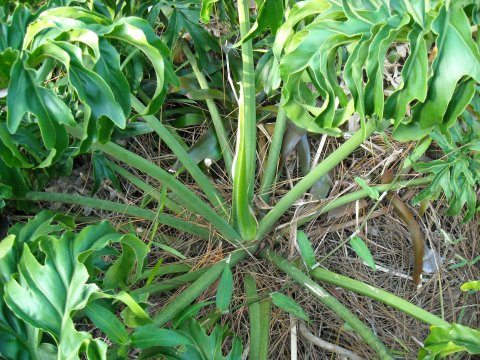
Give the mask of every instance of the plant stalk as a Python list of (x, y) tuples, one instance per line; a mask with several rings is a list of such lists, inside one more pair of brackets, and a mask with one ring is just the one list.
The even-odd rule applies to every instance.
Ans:
[(259, 354), (258, 360), (268, 360), (268, 355), (270, 340), (270, 330), (271, 308), (271, 303), (270, 299), (265, 299), (260, 301), (259, 305), (260, 307), (260, 316), (259, 320), (260, 324), (259, 347)]
[[(197, 183), (214, 207), (219, 209), (222, 216), (228, 218), (228, 212), (225, 207), (225, 201), (220, 194), (215, 188), (207, 177), (200, 168), (191, 158), (182, 146), (161, 122), (153, 115), (144, 115), (143, 118), (153, 129), (160, 137), (178, 158), (181, 163), (191, 175)], [(131, 97), (132, 107), (139, 113), (145, 113), (146, 108), (133, 94)]]
[[(235, 243), (240, 239), (240, 235), (235, 231), (233, 227), (229, 224), (206, 203), (184, 184), (163, 169), (140, 156), (116, 144), (110, 142), (106, 144), (95, 143), (94, 147), (98, 149), (118, 160), (151, 176), (168, 187), (184, 201), (185, 207), (193, 213), (202, 216), (208, 221), (228, 240)], [(83, 130), (77, 126), (77, 128), (67, 127), (68, 132), (72, 135), (80, 139), (82, 138)]]
[[(351, 193), (340, 196), (320, 206), (319, 209), (310, 215), (301, 218), (297, 221), (298, 226), (303, 225), (314, 218), (337, 208), (358, 200), (368, 197), (367, 191), (362, 189)], [(381, 193), (385, 191), (392, 191), (407, 187), (414, 187), (428, 184), (433, 180), (433, 175), (420, 178), (402, 181), (397, 181), (393, 183), (377, 185), (370, 187)]]
[[(228, 135), (215, 102), (213, 99), (205, 99), (211, 117), (220, 146), (225, 164), (225, 169), (231, 180), (232, 178), (232, 170), (233, 158), (231, 149), (229, 145)], [(204, 75), (198, 67), (197, 62), (188, 45), (184, 40), (181, 40), (181, 47), (190, 64), (199, 84), (201, 89), (209, 89), (208, 83)]]
[(287, 260), (268, 249), (265, 249), (260, 252), (260, 256), (268, 261), (291, 277), (296, 282), (307, 290), (323, 304), (339, 316), (352, 327), (355, 332), (370, 346), (376, 351), (382, 360), (392, 360), (394, 359), (385, 346), (370, 329), (347, 308), (334, 297), (326, 291), (310, 278)]
[(40, 201), (57, 202), (78, 205), (98, 209), (109, 211), (132, 216), (151, 221), (154, 221), (189, 233), (207, 240), (211, 237), (208, 230), (197, 225), (169, 215), (157, 213), (152, 211), (129, 205), (80, 195), (49, 192), (28, 192), (23, 199), (31, 201)]
[[(233, 216), (234, 226), (242, 236), (242, 240), (254, 240), (257, 229), (257, 223), (251, 207), (254, 192), (256, 160), (256, 115), (255, 92), (255, 84), (252, 41), (248, 40), (242, 44), (241, 48), (242, 54), (242, 80), (240, 92), (239, 107), (239, 116), (237, 132), (237, 140), (234, 164), (233, 185)], [(237, 4), (240, 29), (240, 34), (242, 38), (246, 37), (250, 29), (249, 16), (249, 0), (238, 0)]]
[(314, 279), (319, 281), (323, 281), (368, 297), (381, 302), (405, 313), (421, 321), (433, 326), (448, 326), (449, 323), (427, 311), (407, 301), (388, 292), (348, 277), (334, 273), (325, 269), (317, 268), (310, 272), (310, 276)]
[[(124, 178), (129, 182), (145, 193), (143, 194), (150, 196), (159, 202), (163, 200), (161, 192), (151, 185), (143, 181), (136, 176), (117, 164), (111, 161), (107, 160), (109, 164), (116, 173)], [(167, 197), (164, 199), (165, 207), (171, 210), (177, 214), (180, 214), (185, 211), (183, 208)]]
[(260, 305), (259, 303), (255, 280), (253, 276), (248, 273), (244, 278), (245, 293), (247, 297), (249, 318), (250, 325), (249, 338), (250, 338), (249, 345), (249, 359), (259, 359), (260, 339), (260, 329), (261, 325), (260, 316)]
[(376, 129), (376, 124), (373, 120), (365, 124), (365, 129), (361, 129), (318, 165), (313, 169), (288, 192), (267, 214), (264, 218), (260, 221), (256, 239), (261, 239), (273, 227), (275, 223), (293, 204), (297, 200), (307, 191), (311, 188), (316, 181), (326, 174), (354, 151), (362, 144), (366, 137), (369, 137)]
[(227, 260), (230, 267), (234, 266), (244, 259), (250, 252), (255, 251), (256, 246), (252, 246), (248, 249), (238, 250), (232, 253), (224, 259), (212, 266), (206, 271), (184, 291), (176, 296), (174, 301), (165, 306), (153, 320), (153, 324), (160, 327), (170, 321), (184, 309), (194, 301), (209, 287), (219, 278), (223, 271)]
[(264, 172), (260, 187), (260, 197), (265, 203), (269, 203), (273, 189), (272, 188), (277, 176), (280, 154), (287, 122), (287, 118), (284, 110), (280, 108), (276, 120), (272, 139), (267, 158)]

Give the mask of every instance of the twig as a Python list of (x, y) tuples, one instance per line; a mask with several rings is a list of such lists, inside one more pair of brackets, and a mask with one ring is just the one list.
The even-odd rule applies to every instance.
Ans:
[(308, 341), (313, 344), (321, 348), (326, 350), (337, 354), (341, 356), (345, 356), (350, 359), (355, 360), (362, 360), (362, 358), (349, 350), (321, 339), (310, 332), (308, 330), (303, 321), (299, 321), (299, 331), (302, 336)]
[(291, 326), (290, 330), (291, 338), (291, 360), (297, 360), (297, 343), (298, 339), (297, 334), (297, 326), (298, 322), (291, 314), (290, 317), (290, 322)]

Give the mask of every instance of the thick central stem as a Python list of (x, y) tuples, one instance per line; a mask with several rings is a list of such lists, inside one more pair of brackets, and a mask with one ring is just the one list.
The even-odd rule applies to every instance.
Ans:
[[(253, 197), (255, 180), (255, 173), (256, 127), (255, 85), (252, 42), (249, 40), (244, 42), (241, 47), (242, 53), (242, 75), (241, 94), (239, 104), (239, 113), (235, 159), (234, 163), (233, 190), (233, 215), (234, 225), (236, 229), (242, 236), (243, 240), (254, 240), (257, 226), (255, 218), (250, 207), (253, 201)], [(245, 38), (250, 29), (249, 16), (249, 0), (237, 0), (238, 12), (241, 38)]]

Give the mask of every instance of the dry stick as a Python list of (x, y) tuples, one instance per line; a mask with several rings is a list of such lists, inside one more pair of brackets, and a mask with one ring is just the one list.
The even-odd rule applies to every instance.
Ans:
[[(387, 193), (386, 197), (391, 203), (397, 213), (407, 227), (411, 235), (414, 254), (414, 259), (413, 280), (414, 284), (417, 288), (421, 286), (421, 282), (423, 266), (424, 249), (425, 247), (420, 227), (414, 216), (405, 203), (397, 196), (391, 193)], [(390, 170), (383, 175), (382, 180), (383, 183), (390, 183), (393, 178), (393, 172)]]
[(343, 355), (350, 359), (355, 360), (362, 360), (362, 358), (349, 350), (321, 339), (313, 334), (314, 333), (309, 332), (304, 322), (300, 320), (299, 327), (299, 331), (302, 336), (308, 341), (313, 344), (321, 348), (339, 355)]
[(370, 214), (365, 215), (353, 220), (344, 223), (332, 225), (327, 228), (321, 228), (315, 229), (307, 233), (309, 237), (319, 236), (323, 236), (326, 232), (327, 233), (343, 230), (343, 229), (356, 226), (357, 222), (362, 222), (366, 220), (366, 219), (370, 220), (384, 215), (389, 211), (389, 207), (384, 207), (377, 210)]
[(297, 343), (298, 339), (297, 332), (297, 326), (298, 322), (296, 318), (292, 315), (290, 313), (290, 322), (291, 326), (290, 330), (291, 338), (291, 360), (296, 360), (298, 359), (297, 355)]

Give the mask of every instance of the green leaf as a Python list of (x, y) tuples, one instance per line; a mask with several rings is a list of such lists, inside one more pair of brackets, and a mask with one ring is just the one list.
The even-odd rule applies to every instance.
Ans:
[(146, 349), (150, 347), (159, 346), (171, 347), (181, 345), (188, 345), (192, 343), (191, 339), (180, 332), (175, 330), (164, 329), (160, 329), (154, 326), (144, 326), (138, 328), (132, 333), (131, 338), (132, 344), (136, 347), (142, 349)]
[[(100, 75), (86, 68), (82, 61), (82, 54), (81, 49), (71, 44), (60, 42), (54, 42), (58, 47), (69, 55), (68, 72), (68, 78), (75, 89), (79, 98), (90, 107), (92, 116), (96, 121), (105, 116), (121, 128), (125, 128), (126, 124), (126, 118), (122, 109), (115, 99), (113, 92)], [(112, 66), (116, 65), (113, 62)]]
[(172, 320), (172, 324), (174, 328), (178, 328), (180, 327), (187, 321), (194, 318), (203, 307), (210, 305), (214, 303), (213, 301), (206, 301), (195, 304), (194, 304), (188, 307), (179, 314), (176, 318)]
[(29, 24), (35, 17), (26, 6), (20, 4), (15, 6), (15, 9), (12, 15), (8, 24), (0, 24), (1, 31), (0, 32), (0, 52), (9, 48), (15, 50), (20, 50), (26, 33), (27, 28)]
[(312, 270), (316, 265), (317, 264), (314, 251), (309, 240), (306, 235), (303, 231), (297, 231), (297, 238), (296, 236), (297, 241), (303, 261), (308, 270)]
[[(16, 316), (35, 327), (46, 331), (51, 334), (57, 343), (59, 358), (77, 358), (83, 342), (87, 345), (98, 340), (92, 340), (90, 333), (76, 331), (71, 317), (73, 312), (85, 307), (91, 295), (98, 290), (96, 285), (87, 283), (88, 273), (84, 265), (77, 261), (79, 253), (74, 251), (75, 241), (72, 233), (66, 233), (59, 239), (49, 236), (43, 238), (39, 245), (45, 256), (45, 263), (41, 265), (31, 252), (29, 246), (25, 244), (19, 264), (19, 280), (13, 279), (5, 285), (5, 301)], [(102, 357), (105, 357), (106, 344), (103, 348)]]
[(228, 313), (230, 304), (232, 299), (233, 291), (233, 277), (232, 272), (227, 262), (220, 278), (216, 294), (216, 306), (223, 314)]
[(244, 42), (254, 38), (261, 34), (265, 29), (270, 28), (273, 36), (275, 35), (278, 29), (282, 24), (285, 11), (284, 10), (284, 0), (263, 0), (258, 10), (257, 18), (246, 37), (243, 39), (241, 41), (238, 45)]
[(96, 193), (99, 189), (104, 180), (107, 179), (111, 181), (115, 189), (119, 192), (121, 192), (121, 187), (115, 172), (114, 172), (104, 154), (98, 151), (94, 151), (92, 156), (93, 176), (94, 183), (92, 189), (92, 195)]
[(478, 82), (480, 81), (480, 53), (478, 47), (472, 39), (469, 21), (463, 10), (459, 4), (451, 6), (447, 11), (447, 6), (443, 6), (432, 25), (432, 29), (438, 36), (436, 45), (438, 49), (438, 53), (432, 66), (433, 71), (433, 75), (429, 82), (429, 87), (427, 96), (425, 102), (414, 108), (413, 119), (414, 122), (419, 122), (422, 129), (427, 129), (436, 124), (441, 124), (455, 90), (455, 88), (460, 79), (466, 76), (473, 78)]
[(204, 359), (215, 360), (237, 360), (241, 358), (242, 352), (242, 346), (240, 341), (237, 337), (233, 337), (232, 348), (227, 356), (223, 356), (222, 350), (222, 346), (228, 333), (228, 328), (216, 325), (210, 335), (207, 335), (206, 331), (200, 325), (198, 321), (190, 320), (182, 326), (180, 330), (183, 335), (191, 339), (191, 344), (185, 345), (185, 348), (180, 351), (173, 349), (160, 349), (159, 354), (169, 355), (179, 360), (200, 360)]
[(47, 235), (56, 234), (62, 230), (75, 228), (75, 224), (72, 217), (45, 210), (36, 215), (35, 217), (30, 219), (27, 223), (20, 226), (15, 226), (10, 229), (9, 233), (16, 235), (19, 244), (27, 243), (31, 243), (36, 241), (43, 236)]
[(369, 197), (373, 199), (373, 200), (377, 200), (380, 198), (380, 194), (379, 193), (376, 189), (369, 186), (367, 182), (363, 179), (359, 177), (355, 177), (355, 182), (362, 187), (362, 189), (366, 191)]
[(272, 301), (276, 306), (290, 314), (298, 318), (306, 321), (310, 321), (309, 318), (302, 308), (291, 298), (281, 293), (276, 292), (269, 294)]
[[(198, 55), (199, 62), (202, 67), (208, 65), (208, 59), (207, 52), (208, 48), (218, 51), (220, 50), (218, 42), (210, 35), (208, 31), (199, 24), (200, 16), (200, 9), (193, 7), (195, 6), (185, 7), (176, 6), (173, 10), (171, 16), (169, 17), (167, 29), (163, 35), (169, 48), (173, 48), (183, 30), (191, 35), (195, 49)], [(161, 6), (164, 4), (159, 4), (155, 6)], [(192, 1), (192, 5), (197, 4)]]
[(32, 335), (36, 334), (35, 329), (19, 320), (10, 309), (6, 305), (3, 299), (4, 291), (4, 286), (10, 279), (12, 274), (16, 272), (17, 264), (17, 243), (14, 235), (9, 235), (0, 242), (0, 353), (8, 359), (14, 359), (29, 358), (29, 346), (36, 346), (35, 340)]
[(124, 344), (128, 341), (129, 335), (125, 327), (122, 323), (108, 307), (104, 305), (99, 300), (88, 303), (85, 309), (86, 314), (97, 328), (98, 328), (113, 342), (117, 344)]
[(200, 16), (202, 21), (207, 25), (210, 21), (210, 15), (213, 9), (213, 7), (218, 0), (202, 0), (201, 4)]
[(176, 75), (174, 74), (170, 64), (166, 61), (169, 54), (169, 51), (154, 32), (146, 20), (130, 17), (120, 19), (112, 31), (105, 35), (105, 37), (119, 40), (130, 44), (138, 48), (148, 57), (154, 68), (156, 75), (156, 87), (155, 92), (150, 102), (146, 108), (143, 114), (152, 114), (159, 110), (165, 98), (167, 87), (169, 82), (175, 85), (178, 83)]
[(140, 277), (144, 262), (145, 259), (149, 251), (149, 247), (146, 245), (139, 239), (135, 236), (128, 234), (121, 237), (119, 241), (122, 247), (122, 253), (108, 269), (105, 274), (103, 284), (106, 289), (112, 289), (120, 287), (127, 282), (127, 278), (134, 268), (136, 268), (132, 283)]
[(376, 271), (376, 265), (371, 253), (370, 252), (367, 246), (363, 240), (357, 235), (356, 235), (352, 237), (351, 237), (349, 242), (351, 246), (358, 256), (368, 264), (372, 269), (372, 270)]
[(461, 285), (460, 289), (463, 291), (480, 291), (480, 280), (476, 280), (478, 281), (470, 281), (465, 283)]
[(432, 360), (445, 357), (451, 354), (466, 350), (471, 355), (480, 354), (480, 331), (458, 324), (453, 324), (449, 326), (432, 326), (430, 334), (426, 339), (424, 343), (424, 348), (419, 351), (419, 359)]
[(11, 79), (7, 97), (7, 124), (11, 134), (16, 132), (24, 115), (28, 112), (33, 114), (37, 117), (45, 146), (49, 149), (59, 152), (63, 151), (68, 146), (68, 138), (65, 130), (64, 130), (57, 125), (63, 124), (71, 126), (75, 126), (75, 122), (69, 108), (57, 97), (53, 91), (44, 87), (37, 85), (36, 71), (25, 68), (23, 61), (19, 59), (14, 65), (11, 72)]
[(3, 89), (7, 87), (10, 81), (10, 73), (11, 69), (18, 58), (18, 51), (15, 51), (9, 48), (4, 51), (0, 53), (0, 89)]
[(93, 69), (106, 82), (113, 94), (116, 101), (121, 107), (125, 116), (128, 117), (131, 111), (130, 91), (128, 82), (125, 76), (120, 69), (120, 57), (115, 48), (105, 39), (99, 39), (100, 57)]
[(187, 258), (187, 257), (175, 249), (165, 244), (157, 242), (153, 242), (154, 245), (167, 252), (181, 259), (186, 260)]
[(424, 101), (427, 95), (428, 65), (427, 45), (424, 39), (424, 33), (419, 27), (415, 27), (410, 31), (408, 39), (411, 46), (411, 51), (406, 61), (401, 73), (402, 77), (402, 82), (400, 85), (387, 100), (385, 106), (385, 117), (389, 119), (393, 118), (396, 128), (403, 120), (409, 104), (414, 100)]

